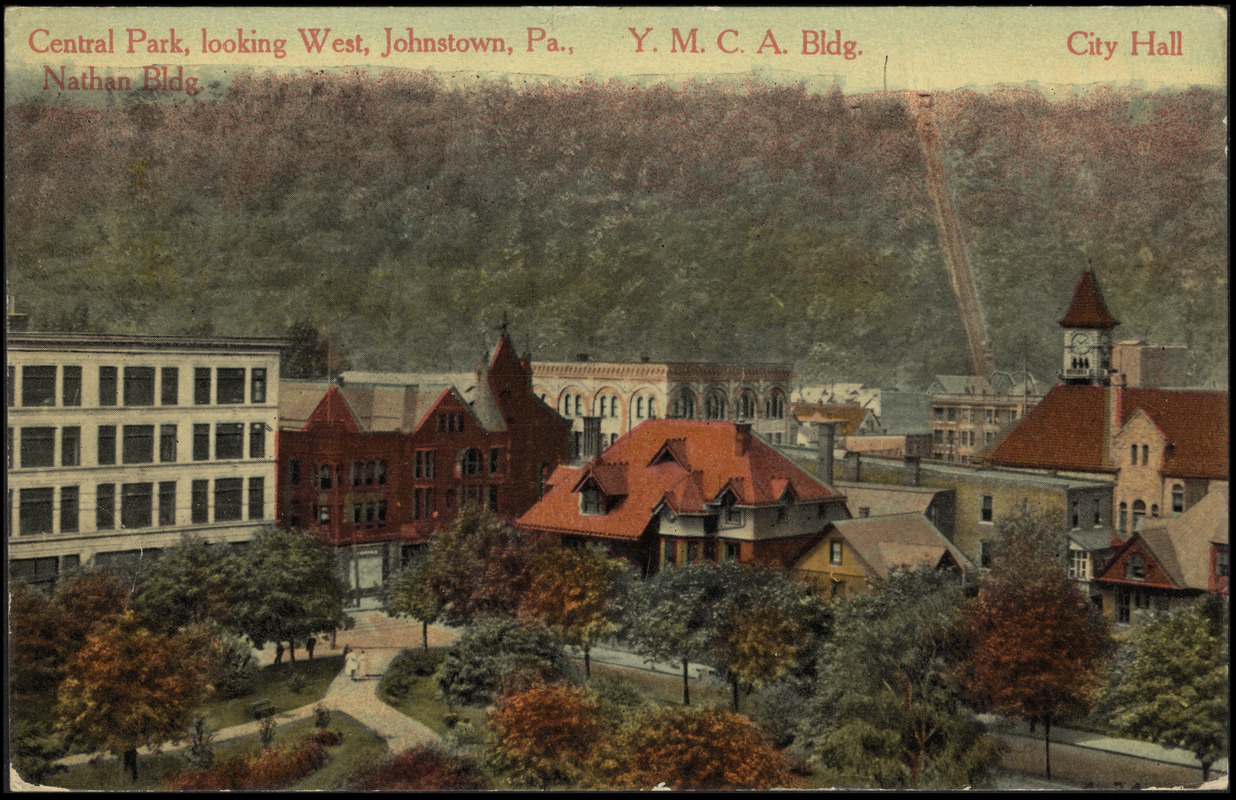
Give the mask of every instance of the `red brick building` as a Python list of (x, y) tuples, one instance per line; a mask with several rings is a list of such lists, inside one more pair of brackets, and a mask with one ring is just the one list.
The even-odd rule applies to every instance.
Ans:
[(844, 496), (829, 489), (751, 433), (749, 426), (727, 422), (648, 420), (618, 438), (616, 442), (581, 468), (560, 467), (553, 475), (546, 496), (519, 519), (518, 526), (529, 533), (550, 536), (565, 544), (595, 541), (603, 544), (615, 555), (628, 559), (648, 575), (669, 564), (730, 561), (767, 563), (789, 568), (820, 536), (830, 521), (848, 518)]
[(281, 385), (279, 409), (277, 519), (281, 525), (313, 531), (330, 544), (348, 548), (353, 588), (370, 589), (404, 561), (410, 547), (425, 542), (432, 531), (453, 519), (463, 505), (481, 505), (501, 517), (512, 521), (540, 499), (545, 478), (567, 457), (569, 424), (532, 394), (529, 361), (517, 357), (504, 332), (490, 358), (479, 364), (472, 383), (457, 374), (447, 386), (440, 376), (425, 376), (422, 383), (414, 375), (369, 375), (365, 382), (330, 383), (285, 381)]

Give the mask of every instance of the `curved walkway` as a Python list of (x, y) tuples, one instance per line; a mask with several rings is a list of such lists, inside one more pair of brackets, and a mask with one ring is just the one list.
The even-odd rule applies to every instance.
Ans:
[[(322, 655), (336, 655), (346, 646), (357, 652), (364, 651), (364, 676), (355, 682), (342, 671), (334, 678), (321, 699), (307, 705), (276, 714), (272, 718), (279, 727), (310, 717), (318, 704), (347, 714), (385, 740), (391, 754), (440, 738), (432, 730), (389, 706), (379, 698), (377, 692), (380, 680), (395, 655), (405, 648), (422, 647), (422, 630), (419, 624), (391, 618), (378, 611), (366, 611), (353, 614), (355, 625), (352, 629), (338, 632), (333, 649), (328, 642), (319, 643), (316, 653)], [(213, 742), (217, 744), (258, 734), (262, 722), (255, 720), (215, 731)], [(455, 631), (432, 625), (428, 630), (430, 647), (448, 644), (457, 638)], [(67, 766), (86, 764), (97, 758), (112, 758), (111, 754), (87, 753), (60, 758), (57, 763)], [(274, 660), (273, 647), (254, 652), (260, 666), (269, 666)], [(159, 752), (177, 752), (189, 745), (183, 742), (164, 745)], [(141, 748), (138, 755), (148, 755), (154, 752), (151, 748)]]

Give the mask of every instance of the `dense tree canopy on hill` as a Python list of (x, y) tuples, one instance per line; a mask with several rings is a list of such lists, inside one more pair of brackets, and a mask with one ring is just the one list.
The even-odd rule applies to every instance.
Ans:
[[(677, 86), (581, 82), (517, 88), (499, 79), (449, 86), (430, 74), (238, 76), (230, 86), (177, 105), (126, 97), (89, 109), (36, 100), (6, 108), (6, 250), (11, 292), (38, 328), (279, 335), (304, 320), (329, 330), (359, 368), (405, 369), (471, 366), (495, 323), (508, 312), (518, 345), (538, 359), (564, 359), (582, 351), (605, 357), (793, 359), (805, 377), (922, 385), (931, 373), (963, 371), (964, 351), (911, 115), (899, 97), (809, 93), (804, 87), (700, 82)], [(1057, 322), (1082, 268), (1092, 262), (1124, 334), (1188, 343), (1196, 380), (1227, 384), (1225, 97), (1197, 88), (1183, 93), (1099, 91), (1053, 103), (1035, 91), (949, 92), (933, 98), (954, 200), (964, 224), (999, 366), (1055, 375), (1059, 350)]]

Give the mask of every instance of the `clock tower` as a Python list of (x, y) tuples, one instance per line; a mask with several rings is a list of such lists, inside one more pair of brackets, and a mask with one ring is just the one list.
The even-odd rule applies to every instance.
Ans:
[(1107, 311), (1093, 272), (1087, 269), (1081, 276), (1065, 316), (1059, 323), (1064, 333), (1063, 363), (1061, 377), (1066, 384), (1108, 385), (1110, 377), (1111, 349), (1111, 331), (1120, 323)]

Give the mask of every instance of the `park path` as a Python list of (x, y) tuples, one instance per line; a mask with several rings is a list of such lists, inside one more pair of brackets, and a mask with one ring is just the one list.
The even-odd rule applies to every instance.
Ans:
[[(419, 624), (391, 618), (378, 611), (362, 611), (353, 614), (354, 628), (338, 633), (333, 648), (326, 639), (317, 646), (315, 656), (338, 655), (346, 646), (357, 652), (364, 651), (365, 673), (360, 680), (353, 681), (343, 670), (334, 678), (321, 699), (310, 704), (272, 716), (277, 728), (310, 717), (318, 704), (347, 714), (385, 740), (391, 755), (439, 738), (432, 730), (389, 706), (378, 697), (378, 684), (394, 656), (406, 648), (422, 647), (422, 630)], [(213, 740), (216, 745), (259, 733), (261, 722), (255, 720), (216, 731)], [(453, 630), (432, 625), (428, 631), (429, 646), (446, 646), (458, 637)], [(66, 766), (85, 764), (99, 757), (114, 758), (108, 754), (87, 753), (64, 757), (57, 762)], [(268, 666), (274, 662), (273, 647), (253, 652), (260, 666)], [(160, 752), (176, 752), (188, 746), (187, 742), (165, 744)], [(140, 748), (139, 757), (153, 753), (150, 748)], [(304, 659), (302, 648), (297, 654)]]

